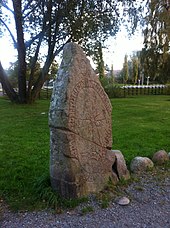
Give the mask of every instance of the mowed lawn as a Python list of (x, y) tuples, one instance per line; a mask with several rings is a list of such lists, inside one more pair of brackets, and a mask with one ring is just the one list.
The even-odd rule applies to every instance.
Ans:
[(135, 156), (148, 156), (150, 159), (156, 151), (163, 149), (170, 152), (170, 96), (154, 96), (145, 96), (122, 99), (112, 99), (111, 101), (113, 109), (112, 114), (112, 124), (113, 144), (112, 148), (121, 150), (124, 155), (128, 164)]
[[(9, 203), (11, 207), (17, 210), (26, 209), (40, 208), (46, 205), (46, 202), (40, 198), (35, 188), (37, 180), (44, 176), (49, 176), (49, 135), (48, 120), (49, 100), (39, 100), (33, 105), (18, 105), (12, 104), (7, 100), (1, 97), (0, 100), (0, 199), (4, 199)], [(113, 149), (118, 149), (123, 152), (128, 165), (134, 156), (145, 156), (152, 157), (153, 153), (161, 149), (168, 151), (170, 151), (170, 96), (143, 96), (138, 97), (117, 99), (112, 99), (111, 101), (113, 108), (112, 119), (113, 141)]]

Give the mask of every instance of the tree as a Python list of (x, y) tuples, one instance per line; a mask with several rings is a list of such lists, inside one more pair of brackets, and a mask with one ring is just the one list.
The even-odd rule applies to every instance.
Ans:
[(164, 1), (151, 0), (148, 4), (148, 14), (145, 19), (146, 23), (146, 27), (144, 31), (145, 41), (144, 39), (145, 47), (153, 48), (159, 52), (165, 52), (169, 49), (168, 47), (170, 36), (170, 14), (167, 10), (167, 6), (168, 8), (170, 6), (170, 2), (168, 1)]
[(132, 85), (133, 81), (133, 63), (132, 58), (133, 57), (129, 58), (127, 63), (128, 69), (128, 83), (131, 83)]
[(124, 78), (123, 76), (124, 80), (124, 83), (127, 83), (129, 77), (129, 73), (128, 62), (128, 58), (127, 60), (128, 56), (126, 55), (125, 54), (123, 67), (123, 72)]
[(114, 72), (113, 64), (111, 65), (110, 76), (112, 80), (112, 85), (115, 81), (115, 77)]
[[(137, 25), (137, 22), (143, 7), (136, 7), (136, 1), (126, 0), (128, 1), (120, 0), (113, 1), (111, 0), (104, 1), (94, 0), (95, 1), (87, 0), (37, 0), (12, 0), (12, 8), (10, 8), (10, 4), (4, 0), (0, 0), (0, 7), (8, 11), (8, 15), (0, 14), (0, 25), (4, 27), (8, 32), (14, 45), (17, 49), (18, 55), (18, 93), (14, 91), (5, 73), (1, 64), (0, 65), (0, 80), (4, 89), (11, 100), (11, 101), (19, 103), (30, 103), (34, 102), (48, 76), (47, 76), (51, 65), (56, 56), (59, 54), (65, 44), (70, 41), (81, 43), (85, 50), (90, 50), (95, 43), (100, 41), (103, 42), (110, 36), (114, 36), (118, 31), (121, 21), (129, 19), (131, 23), (132, 33)], [(35, 80), (36, 63), (42, 58), (41, 52), (46, 49), (43, 59), (44, 63), (40, 72), (39, 77)], [(9, 26), (9, 19), (14, 21), (16, 29), (16, 35), (14, 35)], [(27, 69), (27, 60), (28, 56), (31, 57), (30, 71), (29, 78), (26, 77)], [(11, 15), (10, 18), (6, 16)]]
[(51, 65), (50, 67), (49, 74), (48, 80), (49, 78), (49, 80), (53, 79), (53, 81), (56, 77), (56, 76), (59, 66), (56, 60), (54, 60)]
[(133, 57), (132, 59), (133, 69), (133, 77), (132, 77), (134, 85), (137, 83), (139, 68), (139, 62), (137, 57)]
[(105, 69), (103, 57), (102, 45), (101, 42), (97, 42), (96, 45), (96, 47), (94, 51), (93, 58), (93, 59), (97, 66), (97, 71), (99, 75), (100, 80), (101, 79), (105, 77)]
[(142, 51), (142, 59), (141, 63), (144, 69), (145, 75), (150, 76), (151, 80), (151, 81), (158, 82), (162, 82), (166, 83), (166, 82), (170, 81), (170, 73), (166, 71), (170, 64), (169, 60), (170, 42), (170, 2), (168, 1), (161, 1), (151, 0), (148, 4), (148, 14), (146, 18), (145, 19), (146, 23), (146, 27), (144, 31), (144, 41), (145, 47)]

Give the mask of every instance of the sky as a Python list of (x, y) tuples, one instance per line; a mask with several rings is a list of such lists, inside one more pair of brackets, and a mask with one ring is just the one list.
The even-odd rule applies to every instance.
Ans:
[(143, 47), (143, 37), (141, 33), (141, 31), (136, 31), (136, 33), (130, 38), (128, 38), (128, 34), (124, 31), (126, 30), (123, 30), (117, 34), (116, 38), (110, 38), (107, 43), (108, 45), (108, 49), (104, 51), (103, 52), (104, 60), (106, 65), (107, 64), (110, 69), (112, 64), (113, 64), (113, 68), (114, 70), (118, 70), (122, 69), (125, 55), (127, 54), (129, 58), (133, 53), (133, 52), (140, 51)]
[[(143, 38), (140, 31), (137, 31), (134, 36), (132, 36), (129, 40), (127, 33), (123, 30), (117, 34), (116, 38), (109, 38), (109, 39), (106, 44), (108, 48), (103, 50), (104, 63), (108, 65), (110, 69), (112, 64), (113, 64), (113, 68), (114, 70), (118, 70), (122, 69), (125, 54), (129, 55), (128, 56), (132, 55), (133, 51), (138, 51), (142, 49), (143, 45)], [(10, 64), (8, 63), (16, 61), (16, 50), (14, 50), (12, 46), (8, 37), (2, 37), (4, 38), (0, 38), (0, 60), (2, 64), (2, 66), (6, 69), (8, 68)]]
[(14, 61), (16, 60), (15, 56), (16, 54), (16, 50), (14, 50), (12, 44), (11, 46), (10, 42), (7, 37), (2, 37), (4, 38), (0, 38), (0, 60), (2, 64), (3, 68), (5, 68), (5, 69), (9, 67), (9, 63)]

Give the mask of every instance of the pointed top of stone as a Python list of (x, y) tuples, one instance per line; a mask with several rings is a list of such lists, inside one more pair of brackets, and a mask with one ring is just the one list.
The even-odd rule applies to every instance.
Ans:
[(63, 58), (65, 58), (65, 54), (67, 53), (68, 55), (69, 53), (73, 56), (76, 54), (81, 54), (82, 55), (83, 53), (84, 57), (86, 57), (85, 53), (84, 53), (82, 48), (77, 44), (73, 42), (70, 42), (66, 44), (63, 49)]
[(81, 56), (81, 60), (82, 58), (87, 61), (88, 59), (86, 57), (85, 53), (84, 53), (82, 48), (77, 44), (72, 42), (69, 42), (71, 43), (67, 43), (64, 47), (63, 52), (63, 60), (61, 61), (64, 61), (64, 64), (70, 64), (75, 57), (77, 56)]

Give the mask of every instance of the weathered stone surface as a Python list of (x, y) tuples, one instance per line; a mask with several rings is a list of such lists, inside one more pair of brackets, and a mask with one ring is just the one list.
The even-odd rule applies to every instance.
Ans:
[(145, 157), (135, 157), (131, 162), (130, 167), (131, 171), (135, 173), (139, 173), (143, 171), (147, 171), (149, 169), (153, 168), (154, 164), (153, 163), (149, 158)]
[(165, 150), (159, 150), (161, 151), (157, 151), (153, 156), (152, 161), (157, 164), (160, 165), (164, 164), (165, 162), (169, 160), (169, 157)]
[(117, 175), (119, 179), (123, 179), (127, 180), (130, 179), (130, 175), (128, 170), (126, 164), (123, 154), (122, 155), (121, 151), (117, 150), (112, 150), (113, 154), (114, 152), (116, 159), (115, 157), (115, 161), (112, 167), (113, 167), (113, 170)]
[(63, 197), (70, 198), (80, 197), (90, 193), (100, 191), (107, 183), (110, 177), (115, 183), (118, 179), (117, 176), (112, 170), (112, 166), (115, 161), (115, 155), (111, 152), (112, 142), (111, 113), (112, 109), (111, 104), (89, 62), (82, 50), (76, 43), (70, 43), (65, 46), (63, 53), (63, 59), (54, 85), (49, 114), (50, 138), (50, 148), (51, 152), (50, 165), (50, 172), (52, 187), (60, 193)]

